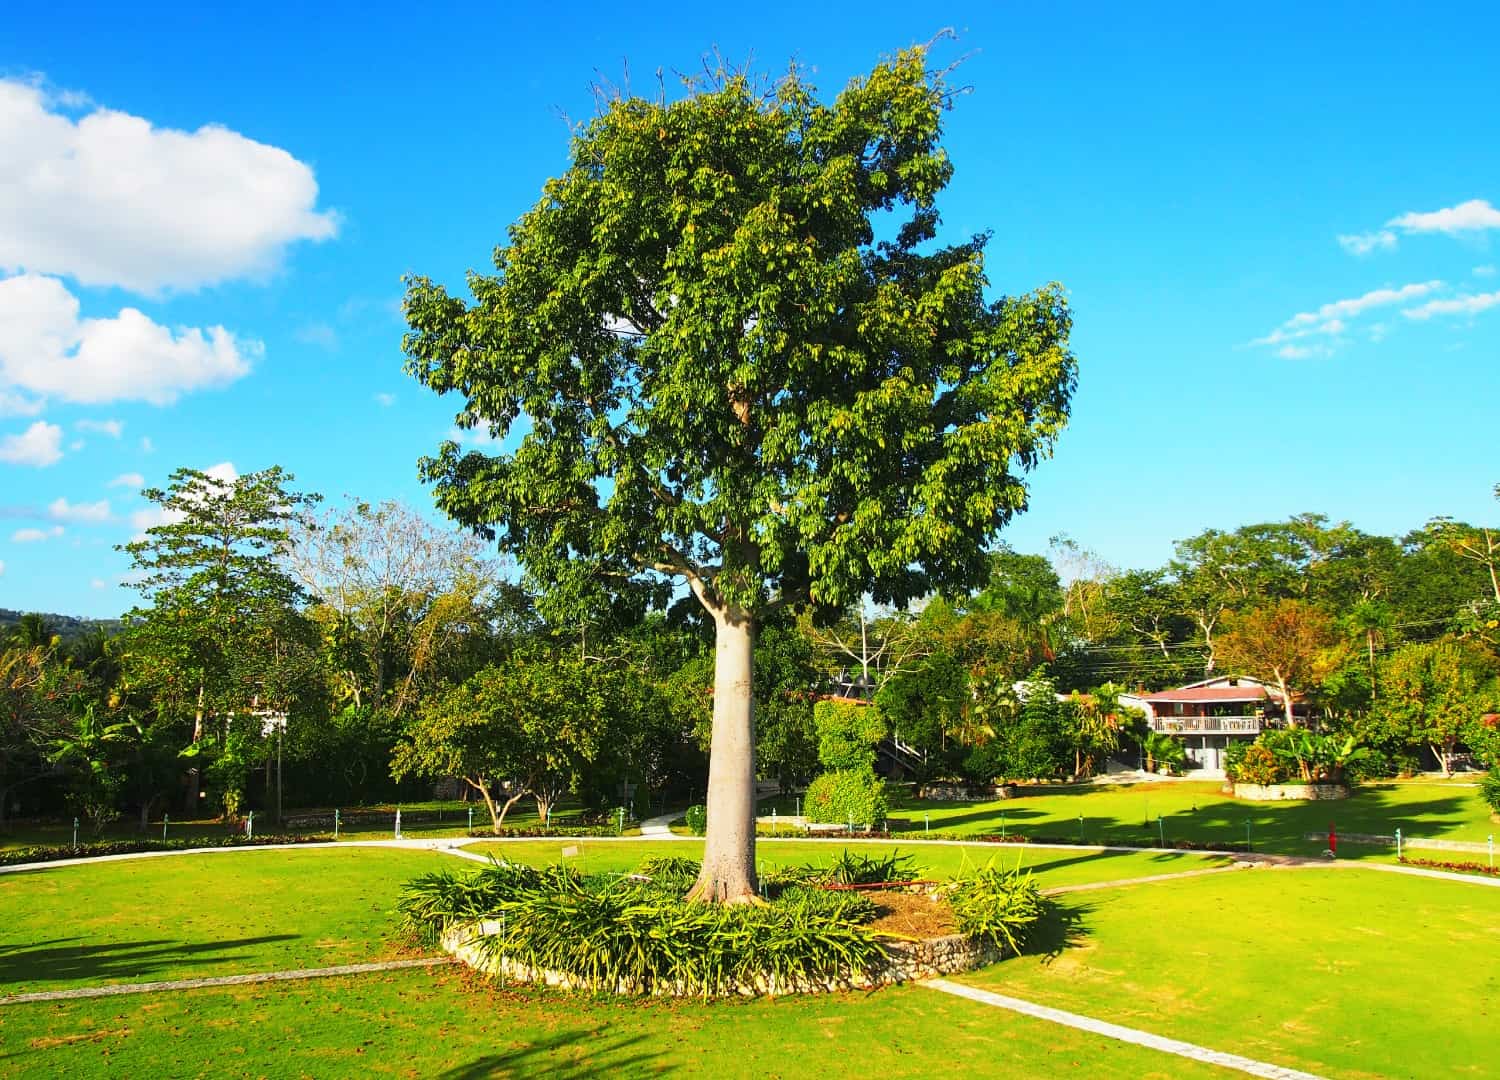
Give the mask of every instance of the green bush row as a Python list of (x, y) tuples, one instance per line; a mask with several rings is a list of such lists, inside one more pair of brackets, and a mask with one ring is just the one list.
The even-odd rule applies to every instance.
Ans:
[(332, 836), (304, 835), (257, 834), (252, 839), (240, 834), (161, 840), (127, 840), (86, 842), (74, 847), (65, 845), (41, 846), (12, 849), (0, 852), (0, 865), (13, 865), (146, 852), (231, 847), (288, 845), (327, 842), (332, 841)]

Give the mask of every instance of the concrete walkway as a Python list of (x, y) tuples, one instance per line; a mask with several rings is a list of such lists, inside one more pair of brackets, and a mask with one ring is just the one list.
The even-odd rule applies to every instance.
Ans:
[(1130, 1028), (942, 979), (923, 981), (918, 985), (982, 1004), (1070, 1027), (1134, 1045), (1271, 1080), (1323, 1080), (1321, 1076), (1224, 1052)]
[(272, 982), (293, 981), (414, 968), (427, 968), (456, 962), (449, 956), (344, 965), (314, 969), (305, 969), (168, 981), (118, 984), (18, 994), (0, 998), (0, 1006), (40, 1002), (88, 999), (126, 995)]
[(640, 835), (642, 839), (671, 839), (675, 837), (670, 828), (672, 822), (683, 816), (681, 812), (672, 812), (640, 821)]

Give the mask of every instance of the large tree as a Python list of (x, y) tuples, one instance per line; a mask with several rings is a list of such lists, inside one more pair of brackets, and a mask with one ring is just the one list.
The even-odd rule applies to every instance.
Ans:
[[(165, 488), (150, 488), (141, 493), (158, 506), (162, 521), (122, 548), (131, 555), (134, 585), (149, 603), (129, 613), (122, 651), (127, 681), (155, 699), (159, 710), (193, 718), (191, 747), (198, 748), (210, 717), (221, 717), (221, 735), (227, 736), (227, 716), (261, 705), (286, 709), (311, 635), (299, 609), (306, 595), (283, 567), (291, 525), (318, 497), (289, 490), (293, 476), (276, 466), (241, 476), (224, 476), (181, 467), (172, 473)], [(197, 809), (198, 770), (190, 770), (189, 808)]]
[(752, 649), (760, 619), (780, 606), (843, 608), (864, 596), (898, 608), (936, 588), (970, 588), (986, 579), (986, 545), (1028, 498), (1021, 475), (1045, 455), (1065, 422), (1076, 374), (1062, 289), (987, 300), (982, 236), (939, 246), (935, 201), (953, 172), (939, 139), (952, 92), (917, 47), (884, 62), (824, 103), (797, 69), (767, 88), (741, 72), (716, 71), (674, 99), (609, 98), (573, 140), (570, 165), (495, 251), (496, 274), (469, 276), (470, 302), (419, 276), (407, 281), (408, 369), (432, 390), (461, 394), (460, 426), (481, 425), (504, 444), (500, 453), (465, 452), (452, 441), (421, 465), (441, 507), (460, 522), (498, 537), (534, 581), (561, 597), (583, 595), (579, 581), (683, 581), (714, 621), (716, 656), (706, 849), (694, 897), (740, 902), (755, 898)]
[(1226, 668), (1273, 681), (1278, 688), (1286, 722), (1290, 726), (1296, 726), (1293, 703), (1294, 692), (1309, 692), (1340, 664), (1342, 641), (1331, 616), (1307, 602), (1287, 599), (1268, 607), (1256, 608), (1227, 617), (1218, 647)]

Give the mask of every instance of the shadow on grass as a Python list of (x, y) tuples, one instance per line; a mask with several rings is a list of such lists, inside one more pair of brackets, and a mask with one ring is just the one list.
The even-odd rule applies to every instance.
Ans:
[(584, 1080), (591, 1077), (613, 1075), (637, 1075), (652, 1070), (651, 1063), (661, 1057), (661, 1053), (645, 1050), (646, 1035), (612, 1035), (598, 1031), (575, 1031), (555, 1034), (500, 1053), (487, 1054), (471, 1062), (436, 1074), (439, 1080), (477, 1080), (494, 1076), (545, 1075), (556, 1080)]
[(1027, 956), (1041, 956), (1043, 964), (1050, 964), (1068, 950), (1082, 947), (1088, 934), (1088, 917), (1094, 910), (1094, 904), (1087, 902), (1072, 902), (1065, 904), (1049, 899), (1042, 917), (1029, 935), (1020, 955)]
[[(234, 959), (236, 949), (296, 939), (299, 935), (279, 934), (201, 943), (183, 943), (164, 939), (89, 945), (68, 943), (81, 940), (76, 938), (61, 938), (0, 951), (0, 983), (9, 993), (26, 992), (28, 983), (72, 983), (148, 981), (147, 977), (165, 970), (194, 967)], [(192, 977), (192, 972), (180, 972), (180, 978)]]

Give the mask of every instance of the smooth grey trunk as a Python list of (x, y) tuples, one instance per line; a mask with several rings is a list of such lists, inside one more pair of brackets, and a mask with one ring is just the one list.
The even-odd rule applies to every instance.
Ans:
[(755, 748), (753, 681), (754, 620), (747, 613), (731, 610), (713, 611), (716, 625), (714, 698), (708, 786), (706, 799), (707, 827), (702, 868), (688, 898), (717, 902), (754, 902), (758, 896), (755, 869)]
[(1292, 698), (1285, 679), (1278, 676), (1278, 687), (1282, 695), (1285, 719), (1289, 728), (1296, 727)]

